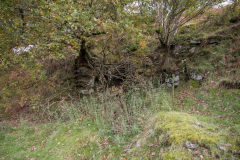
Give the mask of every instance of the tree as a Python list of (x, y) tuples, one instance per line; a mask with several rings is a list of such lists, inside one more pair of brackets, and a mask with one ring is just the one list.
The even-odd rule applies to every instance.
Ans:
[(166, 48), (168, 53), (170, 53), (170, 46), (171, 44), (174, 40), (178, 32), (179, 28), (194, 18), (204, 13), (205, 10), (218, 2), (219, 1), (213, 0), (152, 0), (152, 7), (155, 12), (156, 18), (156, 22), (158, 26), (158, 32), (157, 30), (159, 40), (162, 46)]
[[(44, 28), (44, 30), (38, 38), (38, 42), (39, 54), (34, 55), (56, 59), (60, 58), (62, 59), (69, 55), (75, 55), (74, 69), (76, 74), (76, 83), (82, 76), (79, 69), (89, 65), (89, 60), (91, 56), (93, 56), (92, 52), (94, 49), (94, 56), (96, 55), (103, 59), (102, 65), (107, 62), (105, 57), (108, 55), (116, 59), (121, 60), (121, 58), (115, 58), (120, 55), (123, 55), (124, 45), (122, 42), (127, 40), (137, 42), (143, 34), (140, 34), (141, 30), (136, 28), (135, 25), (133, 15), (129, 15), (128, 10), (125, 9), (128, 4), (132, 2), (131, 0), (124, 0), (120, 1), (110, 0), (85, 0), (81, 1), (65, 0), (59, 0), (55, 1), (47, 2), (40, 7), (38, 12), (42, 13), (41, 18), (42, 16), (44, 26), (40, 28)], [(91, 70), (97, 69), (93, 65)]]
[(19, 46), (24, 46), (32, 44), (37, 41), (35, 36), (31, 33), (33, 33), (33, 28), (37, 29), (39, 33), (40, 29), (35, 27), (40, 23), (40, 15), (35, 12), (39, 5), (41, 5), (42, 1), (41, 0), (37, 1), (33, 0), (3, 0), (0, 4), (0, 43), (0, 64), (1, 70), (3, 70), (9, 67), (15, 67), (15, 64), (19, 64), (23, 57), (17, 56), (19, 55), (14, 54), (12, 49)]

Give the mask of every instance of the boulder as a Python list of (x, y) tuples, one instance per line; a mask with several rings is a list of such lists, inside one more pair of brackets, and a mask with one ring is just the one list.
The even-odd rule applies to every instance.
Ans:
[(200, 52), (199, 54), (200, 56), (204, 56), (208, 54), (205, 52)]
[(200, 45), (201, 43), (201, 41), (193, 40), (191, 40), (190, 43), (192, 45)]
[(219, 149), (223, 151), (228, 152), (228, 150), (225, 146), (221, 145), (219, 145)]
[(191, 54), (195, 53), (196, 49), (196, 47), (192, 47), (189, 51)]
[(218, 44), (218, 41), (215, 39), (209, 39), (208, 43), (211, 44)]
[(199, 145), (198, 144), (194, 144), (189, 141), (188, 140), (185, 144), (185, 146), (189, 149), (194, 149), (198, 148)]
[(29, 52), (33, 47), (34, 49), (35, 45), (29, 45), (25, 47), (16, 47), (12, 49), (15, 55), (16, 54), (20, 54), (24, 52)]
[(90, 95), (95, 92), (93, 91), (95, 90), (91, 89), (87, 90), (86, 88), (86, 90), (82, 90), (79, 92), (83, 95)]
[(175, 87), (179, 85), (180, 79), (178, 75), (177, 74), (174, 78), (174, 79), (172, 78), (174, 77), (165, 79), (165, 81), (168, 87), (172, 87), (173, 83)]
[(191, 79), (198, 81), (199, 81), (203, 80), (203, 76), (200, 75), (195, 73), (192, 73), (191, 75)]

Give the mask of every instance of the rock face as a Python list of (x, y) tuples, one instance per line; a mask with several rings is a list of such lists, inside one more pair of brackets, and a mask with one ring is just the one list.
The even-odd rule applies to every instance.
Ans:
[(191, 75), (191, 79), (198, 81), (199, 81), (203, 80), (203, 76), (200, 75), (195, 73), (192, 73)]
[(219, 145), (219, 149), (223, 151), (228, 152), (228, 150), (225, 146), (221, 145)]
[(192, 47), (189, 51), (191, 54), (195, 53), (196, 49), (196, 47)]
[(191, 40), (190, 43), (192, 45), (200, 45), (201, 43), (201, 41)]
[(208, 43), (211, 44), (218, 44), (218, 41), (215, 39), (209, 39)]
[(185, 146), (189, 149), (194, 149), (198, 148), (198, 144), (194, 144), (189, 141), (188, 140), (185, 144)]
[(173, 77), (171, 78), (167, 78), (165, 81), (168, 87), (172, 87), (173, 84), (175, 87), (179, 85), (180, 79), (178, 75), (176, 76), (173, 78)]
[(82, 90), (79, 92), (83, 95), (89, 95), (93, 93), (95, 91), (92, 89), (88, 89), (90, 90), (85, 89), (87, 90)]
[(29, 45), (25, 47), (16, 47), (12, 49), (15, 54), (21, 54), (21, 53), (30, 51), (31, 49), (35, 47), (35, 45)]

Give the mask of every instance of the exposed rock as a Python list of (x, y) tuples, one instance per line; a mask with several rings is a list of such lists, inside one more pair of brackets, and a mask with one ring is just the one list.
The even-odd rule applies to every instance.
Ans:
[(180, 79), (178, 75), (174, 77), (174, 80), (172, 76), (172, 78), (167, 78), (165, 81), (168, 87), (172, 87), (173, 83), (175, 85), (173, 86), (178, 86), (180, 81)]
[(187, 59), (182, 59), (181, 62), (183, 63), (187, 61)]
[(29, 45), (25, 47), (16, 47), (12, 49), (15, 54), (21, 54), (21, 53), (30, 51), (31, 49), (35, 47), (35, 45)]
[(223, 151), (228, 152), (228, 149), (224, 146), (220, 145), (219, 148), (219, 149)]
[(195, 53), (196, 49), (196, 47), (192, 47), (189, 51), (191, 54)]
[(79, 92), (83, 95), (89, 95), (93, 93), (95, 91), (92, 89), (88, 89), (90, 90), (82, 90)]
[(204, 127), (200, 122), (196, 121), (195, 123), (198, 127), (203, 128)]
[(72, 31), (72, 30), (68, 28), (69, 29), (65, 29), (64, 32), (67, 33), (71, 33)]
[(190, 43), (192, 45), (200, 45), (201, 43), (201, 41), (191, 40)]
[(97, 77), (93, 76), (89, 81), (87, 85), (92, 88), (93, 86), (94, 88), (95, 82), (95, 78)]
[(195, 149), (199, 147), (199, 145), (198, 144), (194, 144), (189, 141), (188, 140), (185, 144), (185, 146), (189, 149)]
[(218, 41), (215, 39), (209, 39), (209, 42), (207, 43), (212, 44), (218, 44)]
[(200, 52), (199, 54), (200, 56), (204, 56), (208, 53), (204, 52)]
[(199, 75), (195, 73), (192, 73), (191, 76), (192, 79), (198, 81), (199, 81), (203, 80), (203, 76)]
[(76, 83), (79, 85), (77, 87), (88, 89), (93, 88), (95, 84), (95, 76), (93, 75), (94, 73), (89, 70), (89, 74), (87, 76), (86, 72), (81, 72), (81, 69), (78, 74), (79, 77), (76, 79)]

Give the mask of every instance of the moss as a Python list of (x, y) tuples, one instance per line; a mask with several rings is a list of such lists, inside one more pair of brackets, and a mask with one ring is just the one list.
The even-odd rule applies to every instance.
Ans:
[(166, 134), (169, 136), (169, 143), (174, 144), (183, 144), (187, 141), (192, 141), (190, 142), (201, 144), (205, 146), (209, 144), (216, 144), (219, 138), (219, 137), (216, 133), (212, 132), (211, 132), (212, 129), (217, 127), (210, 126), (209, 125), (207, 129), (206, 126), (202, 127), (201, 125), (195, 117), (185, 113), (174, 112), (170, 112), (168, 113), (159, 113), (157, 117), (157, 130)]
[(198, 88), (200, 86), (199, 82), (194, 80), (190, 80), (189, 82), (190, 86), (194, 88)]
[[(154, 120), (149, 123), (155, 123), (150, 125), (155, 126), (152, 128), (147, 128), (144, 134), (138, 136), (136, 144), (131, 150), (130, 153), (134, 158), (151, 159), (162, 159), (166, 160), (173, 159), (193, 159), (198, 157), (200, 160), (202, 156), (207, 159), (214, 159), (217, 157), (223, 158), (222, 159), (231, 157), (233, 159), (237, 158), (231, 153), (237, 153), (238, 148), (237, 140), (233, 141), (227, 138), (229, 133), (221, 130), (222, 129), (213, 124), (204, 122), (204, 117), (196, 116), (185, 113), (177, 112), (161, 112), (156, 115)], [(231, 147), (226, 147), (230, 152), (224, 152), (218, 147), (226, 144), (230, 144)], [(186, 145), (186, 141), (199, 146), (194, 149), (189, 149)], [(196, 150), (197, 154), (193, 154)]]

